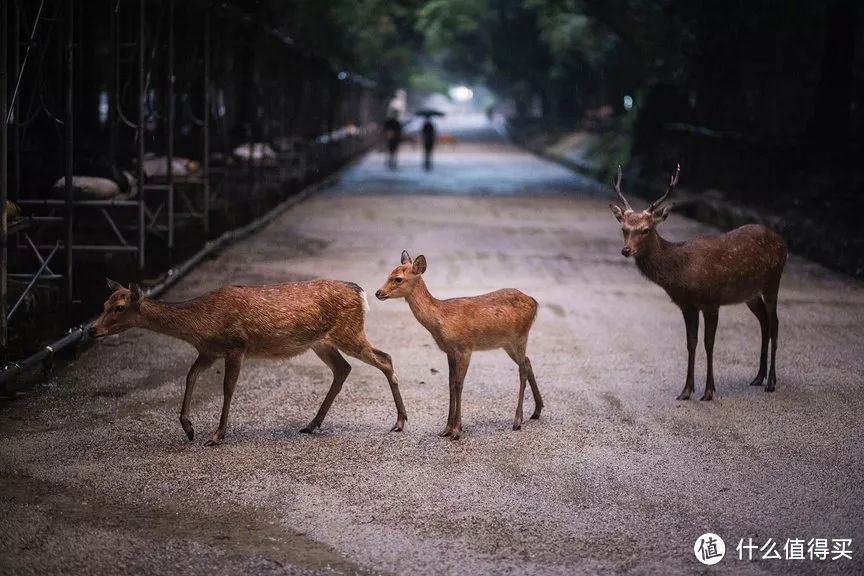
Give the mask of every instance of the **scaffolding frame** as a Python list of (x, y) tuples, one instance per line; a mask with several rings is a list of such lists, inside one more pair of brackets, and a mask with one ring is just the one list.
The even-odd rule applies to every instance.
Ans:
[[(65, 79), (63, 128), (64, 188), (62, 198), (21, 198), (21, 150), (18, 89), (27, 62), (20, 62), (21, 5), (15, 6), (15, 23), (12, 42), (18, 80), (11, 105), (7, 105), (8, 83), (8, 2), (2, 2), (2, 32), (0, 36), (0, 93), (3, 97), (0, 109), (0, 163), (0, 203), (3, 207), (0, 238), (0, 346), (5, 352), (8, 342), (8, 322), (28, 293), (41, 281), (62, 281), (67, 313), (71, 318), (74, 293), (74, 265), (77, 253), (110, 252), (137, 254), (138, 269), (142, 269), (147, 265), (146, 245), (149, 234), (167, 233), (169, 250), (173, 250), (176, 218), (195, 218), (202, 222), (205, 235), (209, 235), (210, 189), (210, 23), (212, 7), (208, 1), (202, 9), (204, 22), (203, 147), (201, 172), (190, 178), (177, 178), (173, 171), (175, 122), (174, 19), (175, 0), (162, 0), (168, 11), (167, 129), (166, 182), (149, 181), (144, 172), (147, 90), (147, 0), (139, 0), (137, 34), (138, 114), (136, 129), (138, 169), (137, 198), (117, 197), (103, 200), (76, 198), (74, 188), (75, 115), (74, 105), (75, 57), (78, 47), (75, 42), (75, 0), (56, 0), (55, 15), (60, 14), (62, 21), (47, 31), (43, 44), (49, 44), (55, 28), (65, 24), (63, 81)], [(113, 46), (113, 86), (108, 98), (112, 163), (117, 139), (117, 128), (121, 119), (120, 86), (121, 39), (119, 29), (119, 3), (111, 2), (110, 35)], [(46, 211), (9, 226), (4, 203), (9, 198), (8, 135), (14, 133), (14, 171), (18, 204), (27, 208)], [(104, 242), (76, 243), (75, 224), (77, 211), (93, 213), (111, 239)], [(39, 267), (36, 271), (9, 273), (8, 245), (13, 236), (15, 249), (29, 252)], [(34, 242), (28, 231), (47, 225), (63, 225), (62, 239), (52, 243)], [(26, 285), (13, 307), (8, 307), (8, 287), (9, 279)], [(41, 0), (28, 43), (27, 56), (43, 16), (45, 0)], [(132, 227), (121, 225), (117, 209), (137, 213), (136, 223)], [(197, 209), (188, 193), (189, 186), (202, 189), (203, 208)], [(54, 259), (61, 253), (65, 255), (63, 270), (56, 272), (52, 267)], [(165, 194), (156, 203), (148, 201), (148, 195)], [(167, 223), (158, 222), (164, 212)], [(184, 185), (175, 195), (177, 183)], [(175, 208), (178, 201), (182, 203), (181, 210)]]

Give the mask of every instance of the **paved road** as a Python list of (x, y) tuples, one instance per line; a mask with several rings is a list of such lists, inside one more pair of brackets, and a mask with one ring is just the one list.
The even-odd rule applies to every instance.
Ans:
[[(734, 548), (740, 538), (767, 539), (853, 538), (854, 561), (795, 562), (796, 572), (860, 572), (864, 563), (864, 450), (862, 446), (864, 350), (864, 286), (793, 256), (781, 287), (778, 389), (774, 395), (746, 386), (757, 369), (759, 336), (756, 321), (744, 306), (722, 310), (716, 352), (718, 396), (712, 403), (676, 402), (685, 372), (684, 324), (672, 303), (619, 255), (620, 233), (606, 203), (575, 176), (499, 142), (453, 145), (439, 153), (439, 172), (421, 173), (418, 150), (406, 150), (399, 173), (386, 173), (382, 156), (373, 153), (346, 173), (343, 181), (286, 213), (260, 234), (205, 263), (167, 296), (181, 300), (222, 284), (274, 282), (317, 277), (350, 278), (374, 293), (405, 249), (428, 258), (427, 282), (436, 297), (475, 294), (506, 286), (518, 287), (542, 303), (528, 349), (547, 405), (541, 420), (510, 431), (517, 393), (517, 369), (502, 351), (474, 355), (464, 395), (464, 436), (458, 443), (436, 437), (447, 412), (447, 361), (402, 301), (372, 302), (366, 327), (373, 343), (392, 354), (410, 417), (404, 434), (388, 434), (395, 412), (381, 373), (358, 363), (318, 435), (299, 435), (325, 394), (330, 374), (312, 353), (283, 362), (248, 361), (236, 392), (226, 445), (203, 448), (206, 431), (216, 425), (221, 399), (221, 366), (201, 379), (191, 414), (200, 438), (189, 445), (177, 420), (186, 370), (196, 355), (186, 344), (137, 330), (99, 342), (32, 396), (0, 408), (0, 573), (86, 572), (215, 574), (374, 573), (478, 574), (689, 573), (700, 569), (691, 549), (697, 537), (708, 530), (724, 537), (730, 550), (717, 568), (726, 573), (785, 572), (791, 565), (783, 560), (737, 561)], [(694, 221), (672, 215), (663, 229), (674, 240), (710, 231)], [(702, 351), (697, 358), (700, 396), (705, 363)]]

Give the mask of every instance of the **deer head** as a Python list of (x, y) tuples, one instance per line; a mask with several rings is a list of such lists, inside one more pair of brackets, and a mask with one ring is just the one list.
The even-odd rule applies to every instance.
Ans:
[(110, 334), (115, 334), (138, 325), (140, 314), (139, 306), (143, 296), (140, 287), (132, 282), (127, 289), (113, 280), (106, 279), (108, 286), (112, 293), (103, 305), (103, 312), (92, 324), (88, 330), (88, 335), (93, 338), (101, 338)]
[(665, 220), (671, 210), (672, 205), (662, 205), (668, 198), (670, 194), (677, 184), (680, 172), (680, 164), (678, 164), (674, 173), (671, 177), (666, 192), (658, 199), (652, 202), (646, 210), (638, 212), (634, 211), (620, 189), (622, 174), (620, 164), (618, 168), (617, 178), (613, 185), (615, 191), (622, 202), (623, 206), (609, 205), (616, 218), (622, 225), (622, 230), (624, 238), (624, 246), (620, 252), (626, 257), (635, 256), (644, 250), (656, 233), (656, 226)]
[(402, 251), (401, 258), (401, 264), (393, 269), (384, 285), (375, 294), (379, 300), (385, 300), (391, 298), (403, 298), (409, 295), (413, 290), (421, 276), (426, 271), (426, 259), (422, 254), (412, 261), (407, 251)]

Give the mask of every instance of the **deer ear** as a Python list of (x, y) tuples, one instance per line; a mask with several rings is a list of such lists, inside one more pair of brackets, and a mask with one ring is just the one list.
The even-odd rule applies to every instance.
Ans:
[(139, 303), (142, 297), (142, 292), (139, 286), (135, 283), (130, 283), (129, 288), (131, 295), (131, 303)]
[(106, 282), (109, 289), (112, 293), (118, 290), (123, 288), (121, 284), (108, 278), (106, 278)]
[(672, 205), (665, 205), (660, 208), (650, 213), (655, 224), (658, 224), (664, 221), (668, 216), (672, 209)]
[(615, 217), (618, 221), (623, 223), (624, 219), (624, 214), (620, 207), (616, 205), (610, 203), (610, 207)]
[(419, 275), (424, 273), (427, 266), (425, 256), (420, 255), (413, 261), (412, 272)]
[(401, 254), (401, 264), (412, 263), (412, 260), (406, 250), (403, 250)]

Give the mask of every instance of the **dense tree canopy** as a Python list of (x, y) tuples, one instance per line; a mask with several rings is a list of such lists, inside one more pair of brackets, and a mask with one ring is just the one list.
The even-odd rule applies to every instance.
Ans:
[(502, 99), (512, 100), (520, 113), (540, 109), (545, 119), (579, 118), (589, 109), (608, 104), (621, 113), (624, 94), (634, 96), (648, 139), (665, 124), (686, 125), (720, 137), (752, 143), (773, 143), (777, 148), (804, 137), (821, 149), (841, 156), (862, 133), (861, 10), (855, 0), (744, 0), (696, 2), (685, 0), (295, 0), (261, 0), (255, 4), (258, 15), (285, 30), (301, 48), (327, 58), (332, 65), (376, 80), (383, 89), (418, 86), (428, 89), (453, 81), (483, 83)]

